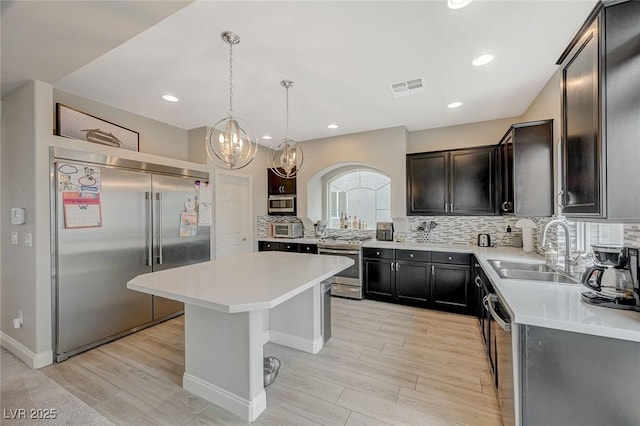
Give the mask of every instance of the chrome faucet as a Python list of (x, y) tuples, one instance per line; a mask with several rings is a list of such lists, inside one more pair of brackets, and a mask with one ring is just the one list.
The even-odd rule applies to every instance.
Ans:
[[(544, 250), (546, 246), (547, 233), (551, 225), (556, 224), (563, 228), (565, 235), (565, 272), (570, 275), (574, 274), (573, 273), (573, 267), (575, 263), (571, 258), (571, 234), (569, 226), (564, 220), (560, 219), (553, 219), (545, 225), (543, 229), (542, 236), (542, 245)], [(579, 255), (576, 261), (581, 256)]]

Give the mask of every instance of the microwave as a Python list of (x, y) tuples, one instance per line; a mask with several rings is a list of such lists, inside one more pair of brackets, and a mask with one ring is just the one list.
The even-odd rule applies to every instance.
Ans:
[(268, 214), (273, 215), (296, 215), (296, 195), (290, 195), (282, 194), (280, 195), (270, 195), (268, 199)]
[(293, 222), (290, 223), (286, 222), (282, 222), (278, 223), (273, 223), (273, 236), (279, 238), (297, 238), (302, 237), (303, 233), (303, 228), (301, 223)]

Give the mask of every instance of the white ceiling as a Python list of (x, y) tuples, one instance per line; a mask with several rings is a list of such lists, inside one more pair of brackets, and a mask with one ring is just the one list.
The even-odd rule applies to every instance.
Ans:
[[(108, 25), (84, 24), (76, 37), (57, 37), (56, 45), (37, 48), (37, 61), (16, 67), (7, 64), (6, 44), (13, 46), (9, 53), (16, 56), (17, 46), (36, 50), (32, 37), (5, 43), (5, 9), (3, 5), (2, 77), (4, 93), (5, 71), (32, 79), (36, 69), (52, 69), (43, 79), (66, 91), (186, 129), (210, 125), (223, 118), (228, 112), (228, 45), (222, 42), (219, 34), (228, 29), (240, 35), (241, 43), (234, 47), (234, 104), (236, 115), (246, 120), (256, 135), (271, 134), (277, 141), (285, 135), (285, 92), (278, 82), (289, 78), (296, 84), (290, 91), (290, 136), (298, 141), (402, 125), (410, 131), (521, 115), (556, 70), (555, 61), (595, 5), (594, 0), (539, 1), (506, 1), (476, 0), (462, 10), (450, 10), (440, 1), (278, 2), (232, 2), (198, 1), (180, 9), (185, 3), (149, 2), (52, 2), (60, 7), (82, 4), (79, 12), (92, 11), (93, 16), (109, 16)], [(393, 98), (389, 83), (423, 76), (427, 90), (413, 96)], [(62, 31), (55, 21), (61, 18), (59, 14), (46, 21), (34, 19), (11, 31)], [(482, 52), (495, 54), (494, 62), (482, 68), (472, 67), (471, 60)], [(92, 52), (96, 59), (87, 64), (86, 57), (62, 66), (70, 52)], [(181, 99), (174, 104), (161, 100), (163, 93), (172, 93)], [(446, 104), (458, 100), (465, 104), (457, 109), (447, 109)], [(78, 16), (64, 21), (76, 29)], [(326, 128), (331, 121), (341, 125), (336, 131)], [(56, 6), (49, 6), (48, 16), (55, 15)], [(105, 22), (100, 17), (90, 22)]]

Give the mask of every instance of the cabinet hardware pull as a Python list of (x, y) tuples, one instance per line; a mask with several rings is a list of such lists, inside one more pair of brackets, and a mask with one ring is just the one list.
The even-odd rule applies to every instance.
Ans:
[(561, 189), (557, 194), (556, 197), (556, 203), (559, 207), (564, 208), (563, 200), (564, 190)]
[(380, 255), (380, 252), (378, 251), (377, 250), (376, 255)]
[(394, 262), (392, 262), (390, 263), (391, 267), (391, 271), (395, 271), (394, 266)]
[(450, 203), (450, 212), (453, 213), (454, 209), (454, 204), (452, 203)]
[(448, 260), (452, 260), (452, 257), (450, 256), (449, 255)]
[(397, 262), (395, 262), (395, 266), (396, 264), (395, 269), (397, 271), (399, 271), (399, 263)]
[(445, 203), (445, 213), (448, 213), (448, 203)]
[(476, 286), (479, 288), (481, 287), (481, 280), (479, 276), (476, 276), (474, 281), (475, 281)]
[(508, 202), (506, 201), (504, 202), (503, 202), (501, 206), (503, 211), (507, 211)]
[(435, 273), (435, 269), (433, 265), (431, 267), (431, 272), (433, 276)]
[(413, 252), (412, 254), (411, 252), (410, 257), (413, 258), (414, 256)]

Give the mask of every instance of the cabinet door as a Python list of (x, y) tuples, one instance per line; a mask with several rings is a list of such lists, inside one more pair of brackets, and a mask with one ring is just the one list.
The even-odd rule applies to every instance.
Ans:
[(296, 178), (292, 178), (288, 179), (282, 178), (274, 173), (271, 169), (267, 169), (268, 177), (268, 195), (289, 194), (296, 195)]
[(433, 264), (431, 280), (432, 300), (435, 307), (451, 311), (466, 312), (473, 312), (471, 292), (469, 288), (470, 267), (464, 266)]
[(264, 241), (259, 241), (258, 246), (258, 250), (261, 251), (281, 251), (282, 249), (282, 243), (278, 242)]
[(449, 177), (447, 172), (448, 168), (447, 166), (449, 156), (448, 152), (433, 152), (435, 153), (412, 154), (407, 156), (407, 215), (440, 215), (448, 213), (449, 195), (448, 197)]
[(502, 197), (499, 201), (500, 207), (500, 212), (505, 213), (514, 213), (514, 173), (513, 166), (514, 162), (513, 155), (513, 140), (512, 136), (513, 132), (511, 132), (501, 145), (499, 150), (500, 160), (501, 183), (502, 187), (501, 193)]
[(428, 298), (429, 281), (430, 273), (430, 267), (429, 263), (423, 262), (411, 262), (402, 261), (396, 262), (395, 291), (395, 298), (397, 302), (414, 305), (423, 306), (427, 304)]
[(392, 265), (393, 261), (389, 260), (376, 260), (364, 259), (364, 280), (365, 294), (367, 298), (388, 301), (393, 301), (393, 284), (395, 272), (392, 269)]
[(316, 244), (299, 244), (299, 252), (303, 253), (314, 254), (318, 254), (318, 249)]
[(281, 246), (281, 251), (292, 252), (299, 252), (299, 244), (297, 243), (282, 243)]
[(601, 159), (602, 151), (600, 126), (599, 89), (599, 81), (598, 77), (599, 63), (597, 20), (583, 40), (574, 49), (562, 71), (562, 113), (563, 153), (564, 169), (563, 173), (564, 211), (567, 215), (588, 216), (597, 217), (602, 215), (601, 204), (602, 197), (601, 190)]
[(495, 213), (495, 188), (494, 175), (495, 147), (486, 147), (484, 148), (454, 151), (451, 152), (450, 167), (451, 194), (449, 212), (453, 214), (470, 215), (483, 215)]

